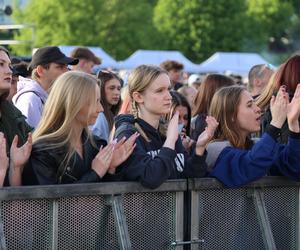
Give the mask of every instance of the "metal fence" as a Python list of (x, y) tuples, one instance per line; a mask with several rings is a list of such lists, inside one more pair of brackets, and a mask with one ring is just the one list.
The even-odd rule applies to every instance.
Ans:
[(1, 206), (0, 241), (0, 249), (125, 249), (147, 249), (151, 250), (188, 248), (199, 249), (299, 249), (299, 184), (282, 178), (268, 177), (242, 188), (234, 189), (227, 189), (214, 179), (209, 178), (168, 181), (156, 190), (143, 189), (138, 183), (120, 182), (90, 184), (22, 187), (16, 188), (1, 188), (0, 193)]
[(281, 177), (268, 177), (242, 188), (230, 189), (226, 189), (215, 180), (189, 180), (189, 190), (191, 190), (192, 203), (191, 214), (191, 239), (199, 243), (192, 244), (191, 249), (254, 249), (299, 249), (299, 183), (290, 181)]

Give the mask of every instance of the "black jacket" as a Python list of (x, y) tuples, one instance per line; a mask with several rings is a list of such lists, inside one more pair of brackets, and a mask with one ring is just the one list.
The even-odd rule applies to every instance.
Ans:
[[(174, 150), (163, 146), (166, 138), (156, 129), (142, 119), (136, 119), (137, 123), (140, 125), (151, 141), (148, 142), (140, 135), (137, 140), (135, 149), (131, 155), (121, 166), (117, 168), (116, 180), (133, 181), (139, 181), (144, 186), (150, 188), (155, 188), (159, 186), (168, 179), (184, 178), (191, 177), (203, 177), (206, 173), (206, 165), (205, 161), (206, 155), (202, 156), (198, 156), (193, 154), (190, 158), (184, 149), (180, 137), (177, 141)], [(131, 115), (121, 115), (116, 118), (115, 127), (116, 125), (116, 137), (120, 139), (125, 136), (127, 138), (137, 131), (134, 125), (135, 118)]]
[(23, 172), (23, 185), (45, 185), (56, 184), (79, 183), (84, 183), (97, 182), (101, 180), (95, 171), (91, 169), (91, 164), (94, 158), (97, 154), (101, 145), (105, 146), (107, 142), (94, 136), (94, 140), (98, 148), (95, 148), (87, 138), (84, 132), (82, 136), (83, 148), (83, 159), (75, 152), (71, 158), (67, 166), (63, 163), (67, 152), (66, 148), (44, 149), (45, 142), (39, 142), (33, 145), (33, 147), (30, 159)]
[[(30, 132), (33, 130), (27, 123), (25, 119), (26, 117), (22, 115), (21, 111), (20, 111), (10, 102), (6, 100), (1, 100), (0, 103), (1, 116), (0, 119), (0, 131), (3, 132), (6, 139), (6, 146), (7, 154), (9, 155), (10, 148), (14, 137), (16, 135), (18, 135), (18, 147), (22, 146), (27, 140), (28, 134)], [(7, 171), (6, 176), (4, 182), (4, 186), (8, 186), (9, 185), (8, 174), (9, 171)]]

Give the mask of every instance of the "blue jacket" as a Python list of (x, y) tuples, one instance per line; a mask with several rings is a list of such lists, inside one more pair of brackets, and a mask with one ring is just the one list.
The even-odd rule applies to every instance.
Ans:
[[(151, 141), (148, 142), (140, 135), (137, 140), (135, 149), (131, 155), (122, 165), (117, 168), (117, 173), (115, 176), (115, 180), (131, 181), (139, 181), (144, 186), (150, 188), (155, 188), (159, 186), (168, 179), (184, 178), (191, 177), (203, 177), (206, 173), (206, 169), (205, 156), (198, 156), (194, 154), (189, 158), (188, 155), (185, 151), (180, 139), (177, 140), (174, 150), (163, 146), (166, 138), (156, 129), (142, 119), (138, 119), (136, 120)], [(137, 131), (134, 126), (135, 118), (131, 115), (121, 115), (116, 118), (116, 133), (115, 137), (119, 139), (125, 136), (127, 138)]]
[[(287, 145), (283, 145), (276, 142), (276, 135), (280, 130), (275, 133), (269, 131), (263, 134), (262, 138), (249, 150), (243, 150), (235, 148), (231, 146), (226, 146), (220, 153), (212, 167), (209, 176), (217, 178), (220, 181), (226, 186), (231, 187), (238, 187), (258, 179), (266, 175), (269, 171), (278, 173), (294, 180), (300, 180), (300, 135), (295, 133), (290, 133), (289, 140)], [(208, 155), (211, 154), (210, 150), (215, 150), (214, 147), (207, 147)]]

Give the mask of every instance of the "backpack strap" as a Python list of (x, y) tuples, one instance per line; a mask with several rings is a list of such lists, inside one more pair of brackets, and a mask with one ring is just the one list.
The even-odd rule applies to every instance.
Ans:
[(29, 90), (25, 91), (18, 95), (15, 101), (16, 103), (17, 101), (21, 95), (25, 94), (26, 93), (33, 93), (40, 98), (42, 104), (43, 104), (44, 106), (45, 102), (41, 97), (38, 92), (32, 90)]

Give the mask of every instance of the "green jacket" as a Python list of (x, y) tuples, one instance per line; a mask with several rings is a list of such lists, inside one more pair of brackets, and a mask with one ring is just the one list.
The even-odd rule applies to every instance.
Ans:
[(27, 140), (28, 133), (32, 131), (34, 129), (29, 126), (25, 120), (25, 118), (22, 114), (13, 104), (8, 101), (5, 100), (0, 103), (1, 116), (0, 119), (0, 131), (3, 132), (7, 142), (7, 152), (9, 152), (10, 147), (12, 143), (14, 136), (17, 134), (19, 138), (18, 145), (19, 146), (23, 145)]

